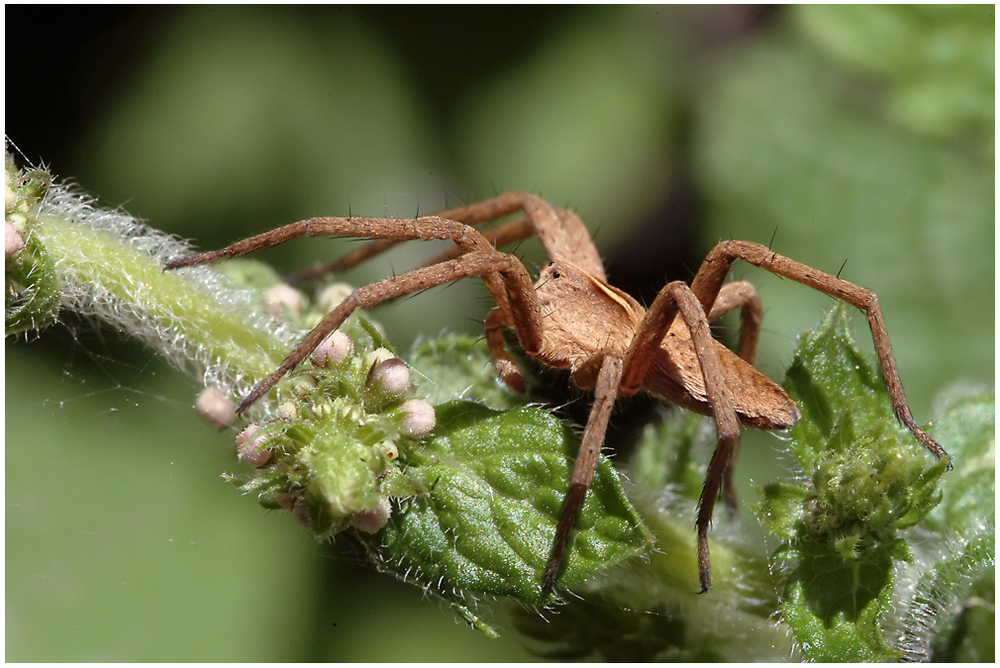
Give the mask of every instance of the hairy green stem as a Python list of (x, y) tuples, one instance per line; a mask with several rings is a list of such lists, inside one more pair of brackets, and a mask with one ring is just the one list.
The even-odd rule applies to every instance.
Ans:
[(165, 261), (192, 253), (190, 246), (141, 222), (123, 211), (97, 208), (86, 195), (55, 181), (44, 169), (18, 170), (9, 154), (6, 159), (5, 239), (11, 240), (6, 251), (6, 289), (5, 327), (7, 335), (41, 329), (56, 319), (61, 309), (95, 318), (132, 337), (140, 339), (177, 366), (235, 399), (279, 365), (285, 351), (301, 336), (304, 322), (271, 316), (259, 291), (244, 289), (211, 267), (196, 267), (174, 272), (163, 271)]
[(156, 337), (155, 346), (181, 345), (197, 351), (197, 356), (209, 363), (230, 369), (238, 377), (262, 378), (281, 363), (280, 351), (286, 343), (272, 331), (255, 323), (270, 318), (265, 313), (239, 313), (221, 301), (218, 294), (179, 272), (167, 272), (149, 255), (138, 251), (122, 239), (100, 230), (83, 227), (78, 222), (59, 217), (53, 212), (40, 216), (34, 229), (58, 267), (60, 279), (90, 291), (93, 310), (101, 312), (112, 324), (122, 326), (127, 319), (134, 326), (130, 333), (148, 338), (144, 333), (176, 331), (176, 336)]

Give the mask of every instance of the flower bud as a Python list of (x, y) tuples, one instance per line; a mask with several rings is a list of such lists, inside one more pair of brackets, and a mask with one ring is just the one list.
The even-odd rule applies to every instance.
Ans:
[(258, 468), (264, 466), (271, 458), (272, 452), (264, 446), (267, 440), (265, 435), (256, 435), (260, 426), (256, 423), (252, 423), (239, 433), (236, 438), (238, 458)]
[(13, 257), (26, 246), (21, 235), (12, 223), (5, 221), (4, 242), (5, 240), (5, 259)]
[(275, 416), (279, 419), (292, 421), (298, 419), (298, 410), (296, 404), (290, 401), (287, 401), (280, 404), (275, 411)]
[(195, 408), (202, 419), (209, 424), (218, 429), (222, 429), (230, 425), (236, 419), (235, 407), (226, 394), (221, 388), (212, 386), (203, 389), (196, 398)]
[(328, 312), (333, 310), (337, 306), (345, 299), (354, 292), (354, 287), (349, 284), (343, 282), (339, 282), (330, 285), (321, 291), (317, 297), (317, 304), (321, 310)]
[(376, 533), (386, 525), (391, 514), (391, 507), (388, 499), (382, 498), (374, 509), (360, 511), (352, 515), (350, 520), (353, 527), (366, 533), (372, 534)]
[(316, 366), (321, 367), (327, 367), (331, 365), (337, 365), (344, 361), (353, 351), (353, 342), (348, 336), (339, 330), (336, 330), (318, 345), (311, 354), (311, 359)]
[(403, 403), (400, 409), (404, 415), (399, 427), (400, 433), (409, 437), (418, 438), (426, 436), (434, 429), (436, 422), (435, 409), (425, 401), (417, 399), (412, 399)]
[(395, 395), (406, 393), (411, 389), (409, 371), (404, 362), (398, 358), (393, 357), (378, 363), (371, 368), (368, 377), (368, 386), (375, 388), (380, 388), (384, 393)]
[(270, 288), (264, 295), (265, 309), (270, 313), (277, 316), (282, 316), (287, 313), (296, 314), (301, 313), (307, 305), (307, 300), (304, 294), (288, 285), (283, 283), (280, 283)]

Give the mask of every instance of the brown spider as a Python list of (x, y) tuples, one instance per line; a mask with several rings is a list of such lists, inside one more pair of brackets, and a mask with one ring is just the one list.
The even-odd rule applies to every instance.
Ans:
[[(596, 467), (612, 407), (618, 396), (629, 396), (643, 389), (665, 400), (715, 418), (718, 438), (698, 504), (697, 541), (701, 592), (710, 587), (710, 565), (707, 535), (716, 499), (723, 493), (730, 506), (735, 504), (731, 475), (742, 424), (762, 429), (783, 429), (792, 426), (801, 415), (787, 392), (753, 367), (762, 314), (761, 300), (748, 282), (723, 283), (731, 264), (737, 258), (841, 299), (866, 313), (887, 388), (898, 419), (938, 458), (947, 457), (945, 450), (914, 422), (906, 401), (877, 298), (873, 292), (777, 254), (761, 244), (742, 241), (723, 241), (709, 253), (690, 286), (678, 280), (665, 286), (648, 309), (607, 282), (604, 268), (585, 226), (573, 212), (550, 205), (535, 195), (513, 192), (482, 202), (415, 219), (313, 217), (239, 241), (225, 248), (171, 261), (167, 269), (196, 265), (219, 258), (237, 256), (304, 236), (345, 236), (377, 239), (333, 265), (301, 274), (300, 278), (348, 268), (402, 240), (453, 240), (457, 247), (418, 269), (359, 288), (333, 310), (293, 349), (278, 369), (254, 388), (236, 410), (242, 413), (304, 359), (357, 308), (367, 308), (438, 285), (473, 276), (481, 277), (497, 303), (485, 320), (486, 338), (496, 373), (511, 387), (524, 392), (523, 378), (504, 346), (503, 327), (513, 329), (524, 352), (550, 367), (570, 369), (573, 382), (582, 389), (593, 389), (595, 395), (541, 585), (546, 592), (555, 585), (567, 546)], [(536, 234), (551, 261), (534, 283), (519, 259), (495, 248)], [(708, 323), (737, 308), (742, 309), (738, 355), (713, 338)], [(520, 211), (524, 216), (490, 230), (492, 241), (473, 227)]]

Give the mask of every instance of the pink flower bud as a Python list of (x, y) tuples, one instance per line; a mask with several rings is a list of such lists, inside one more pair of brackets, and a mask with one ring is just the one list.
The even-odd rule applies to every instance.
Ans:
[(17, 230), (14, 225), (9, 222), (5, 221), (4, 242), (5, 240), (5, 258), (11, 258), (26, 246), (21, 235)]
[(354, 292), (354, 287), (346, 283), (339, 282), (330, 285), (321, 291), (317, 297), (317, 304), (321, 310), (328, 312), (331, 311), (350, 295)]
[(199, 415), (204, 421), (218, 429), (222, 429), (232, 424), (236, 417), (235, 406), (222, 389), (217, 387), (207, 387), (200, 392), (196, 399), (195, 407)]
[(265, 465), (271, 458), (272, 452), (264, 446), (267, 440), (265, 435), (255, 436), (259, 429), (258, 423), (252, 423), (239, 433), (236, 438), (237, 448), (237, 454), (239, 459), (245, 461), (258, 468)]
[(393, 357), (378, 363), (371, 368), (368, 378), (369, 386), (381, 389), (388, 394), (402, 394), (407, 392), (411, 389), (409, 371), (404, 362), (398, 358)]
[(332, 365), (337, 365), (344, 361), (353, 351), (353, 343), (351, 339), (341, 331), (337, 330), (321, 342), (314, 350), (310, 356), (314, 364), (319, 367), (326, 367)]
[(376, 533), (386, 525), (391, 514), (391, 507), (388, 499), (382, 498), (374, 509), (361, 511), (353, 514), (350, 521), (353, 527), (366, 533), (372, 534)]
[(307, 300), (304, 294), (288, 285), (282, 283), (273, 286), (264, 294), (265, 308), (269, 313), (278, 316), (282, 316), (286, 313), (298, 314), (307, 306)]
[(399, 426), (400, 433), (406, 436), (418, 438), (428, 435), (434, 429), (436, 422), (436, 415), (433, 407), (425, 401), (417, 399), (412, 399), (403, 403), (401, 410), (404, 416)]

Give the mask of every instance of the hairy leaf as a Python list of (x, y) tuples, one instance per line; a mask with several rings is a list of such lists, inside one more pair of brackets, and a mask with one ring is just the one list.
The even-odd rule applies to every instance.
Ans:
[(995, 436), (995, 392), (959, 385), (947, 392), (941, 402), (941, 418), (932, 425), (931, 433), (948, 447), (955, 460), (955, 468), (942, 478), (943, 502), (934, 509), (921, 528), (932, 531), (932, 540), (923, 540), (914, 546), (914, 560), (919, 568), (918, 579), (901, 615), (903, 628), (899, 642), (908, 660), (961, 661), (991, 662), (995, 655)]
[(798, 489), (786, 484), (764, 486), (756, 509), (761, 523), (786, 541), (772, 558), (783, 574), (781, 610), (808, 659), (831, 661), (893, 660), (901, 654), (887, 643), (881, 621), (891, 605), (894, 591), (894, 560), (909, 559), (909, 551), (899, 532), (921, 521), (942, 498), (936, 485), (947, 464), (935, 461), (904, 428), (898, 425), (877, 369), (863, 357), (848, 334), (844, 307), (832, 310), (819, 330), (802, 336), (796, 358), (787, 372), (785, 385), (802, 410), (803, 418), (792, 431), (792, 449), (807, 474), (807, 486)]
[[(406, 474), (426, 486), (429, 492), (405, 499), (378, 537), (377, 554), (384, 567), (420, 582), (432, 584), (438, 592), (460, 598), (470, 595), (514, 596), (525, 602), (542, 603), (541, 574), (550, 551), (577, 443), (570, 431), (547, 413), (530, 407), (499, 413), (473, 403), (454, 402), (438, 407), (438, 427), (432, 439), (402, 456)], [(585, 580), (607, 567), (647, 550), (650, 535), (625, 497), (611, 464), (603, 458), (580, 516), (560, 583), (565, 586)]]

